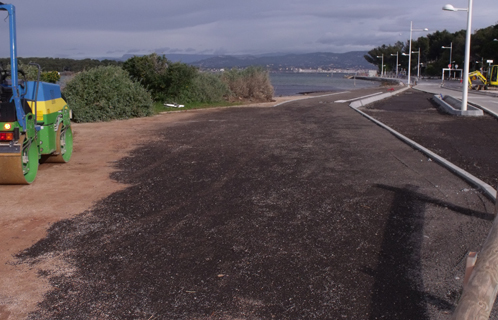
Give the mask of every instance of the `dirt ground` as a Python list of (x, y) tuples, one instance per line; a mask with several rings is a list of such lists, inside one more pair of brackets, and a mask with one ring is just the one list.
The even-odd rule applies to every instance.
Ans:
[[(12, 256), (35, 243), (46, 236), (47, 229), (57, 221), (73, 217), (92, 207), (97, 201), (127, 186), (110, 178), (110, 174), (116, 170), (115, 163), (134, 149), (156, 139), (155, 130), (195, 116), (196, 112), (174, 112), (154, 117), (104, 123), (80, 124), (73, 124), (74, 140), (74, 152), (71, 161), (66, 164), (45, 163), (41, 165), (35, 183), (28, 186), (0, 186), (0, 320), (26, 318), (28, 313), (35, 310), (37, 304), (50, 287), (46, 278), (39, 277), (38, 269), (59, 269), (67, 267), (64, 262), (53, 258), (46, 261), (36, 268), (25, 265), (15, 264)], [(258, 106), (267, 107), (280, 102), (302, 97), (277, 97), (277, 102), (258, 104)]]
[[(165, 114), (154, 117), (107, 123), (75, 125), (75, 147), (73, 159), (65, 165), (43, 164), (35, 183), (29, 186), (0, 186), (0, 229), (0, 319), (271, 319), (448, 319), (461, 290), (466, 253), (480, 249), (493, 219), (493, 204), (475, 189), (356, 113), (345, 104), (334, 101), (381, 91), (386, 88), (361, 91), (288, 103), (275, 108), (244, 107)], [(409, 101), (415, 104), (420, 95), (410, 95)], [(459, 152), (462, 158), (473, 156)]]

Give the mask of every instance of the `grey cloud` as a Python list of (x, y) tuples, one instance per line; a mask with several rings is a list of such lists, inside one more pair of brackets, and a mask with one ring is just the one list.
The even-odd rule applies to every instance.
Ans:
[[(379, 45), (405, 41), (409, 38), (409, 24), (412, 20), (416, 28), (427, 27), (432, 32), (446, 29), (453, 32), (466, 28), (466, 14), (459, 12), (445, 12), (440, 9), (445, 2), (438, 3), (432, 0), (409, 1), (387, 0), (377, 3), (368, 0), (358, 0), (346, 2), (342, 0), (254, 0), (250, 1), (224, 0), (188, 0), (178, 1), (148, 0), (144, 2), (125, 0), (94, 0), (78, 1), (56, 0), (23, 0), (15, 4), (17, 9), (19, 54), (26, 56), (53, 56), (58, 55), (95, 57), (112, 54), (157, 52), (168, 53), (174, 52), (228, 54), (236, 53), (305, 52), (321, 51), (342, 52), (353, 50), (368, 50)], [(497, 19), (495, 14), (496, 0), (481, 0), (474, 2), (473, 30), (486, 27), (496, 23)], [(8, 25), (0, 18), (0, 53), (4, 56), (8, 56)], [(467, 6), (467, 0), (452, 0), (455, 7)], [(424, 33), (415, 33), (413, 38), (420, 37)]]

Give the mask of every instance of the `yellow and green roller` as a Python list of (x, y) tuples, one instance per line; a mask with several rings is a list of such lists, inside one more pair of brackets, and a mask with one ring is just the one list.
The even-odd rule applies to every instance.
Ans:
[(15, 24), (15, 9), (13, 5), (0, 3), (0, 11), (7, 11), (9, 18), (11, 70), (0, 70), (0, 184), (30, 184), (35, 180), (40, 159), (51, 162), (67, 162), (71, 158), (73, 147), (73, 138), (70, 120), (71, 112), (61, 95), (60, 87), (54, 84), (37, 81), (23, 81), (18, 78)]

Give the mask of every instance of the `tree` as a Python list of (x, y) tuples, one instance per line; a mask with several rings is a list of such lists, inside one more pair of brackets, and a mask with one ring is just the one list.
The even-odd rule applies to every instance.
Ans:
[(384, 56), (384, 65), (387, 66), (386, 70), (395, 70), (396, 66), (396, 58), (391, 55), (396, 55), (396, 54), (400, 55), (404, 51), (406, 46), (403, 42), (399, 41), (393, 45), (388, 45), (390, 46), (383, 45), (374, 49), (370, 50), (364, 57), (367, 61), (373, 64), (378, 66), (379, 74), (381, 70), (382, 58), (377, 57), (382, 57), (382, 53)]
[[(454, 65), (464, 66), (465, 42), (466, 30), (462, 30), (452, 33), (445, 30), (435, 32), (419, 38), (412, 42), (412, 51), (416, 51), (420, 48), (421, 55), (420, 57), (421, 61), (426, 67), (423, 71), (426, 75), (439, 76), (443, 68), (447, 68), (450, 61), (450, 51), (441, 47), (448, 47), (452, 45), (452, 52), (451, 60)], [(486, 60), (492, 60), (498, 64), (498, 41), (493, 41), (498, 38), (498, 23), (496, 25), (474, 31), (471, 41), (471, 46), (470, 69), (480, 69), (483, 61), (487, 70)], [(386, 57), (392, 53), (394, 47), (401, 48), (404, 53), (408, 54), (408, 42), (404, 46), (400, 41), (393, 46), (389, 45), (383, 45), (369, 51), (365, 58), (369, 62), (378, 65), (380, 70), (381, 59), (376, 57), (384, 54), (384, 62), (386, 65)], [(416, 65), (412, 64), (412, 68), (416, 69)]]
[(142, 57), (135, 56), (129, 59), (123, 64), (123, 68), (128, 71), (132, 78), (141, 83), (150, 91), (154, 99), (158, 101), (165, 101), (169, 99), (176, 100), (184, 96), (186, 91), (191, 84), (197, 72), (196, 68), (183, 63), (173, 63), (164, 56), (160, 56), (155, 53)]

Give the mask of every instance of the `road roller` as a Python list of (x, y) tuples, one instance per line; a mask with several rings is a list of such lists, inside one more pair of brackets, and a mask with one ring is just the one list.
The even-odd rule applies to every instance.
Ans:
[(34, 81), (27, 81), (22, 70), (18, 70), (16, 35), (15, 6), (8, 4), (0, 3), (0, 11), (7, 11), (9, 20), (10, 56), (10, 68), (0, 68), (0, 184), (30, 184), (35, 180), (40, 162), (55, 162), (64, 163), (70, 160), (73, 148), (73, 138), (70, 119), (71, 111), (61, 95), (60, 85), (40, 81), (40, 69), (38, 65), (38, 79)]

